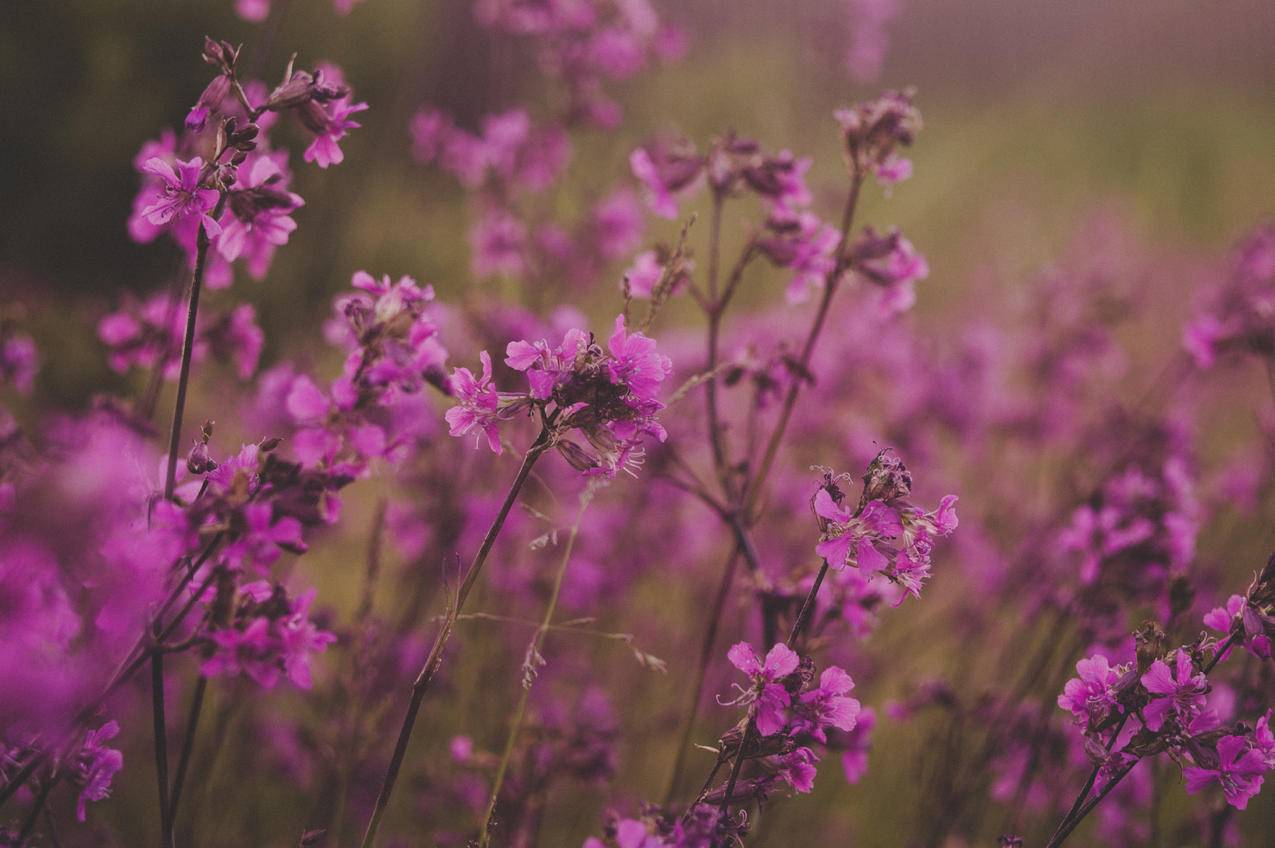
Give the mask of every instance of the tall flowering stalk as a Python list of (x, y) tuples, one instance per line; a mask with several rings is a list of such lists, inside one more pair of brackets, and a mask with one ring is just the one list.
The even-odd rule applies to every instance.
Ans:
[[(444, 660), (444, 653), (461, 614), (511, 510), (538, 459), (549, 450), (557, 450), (569, 465), (587, 476), (614, 477), (618, 471), (638, 467), (642, 460), (644, 435), (663, 438), (664, 432), (655, 417), (664, 406), (657, 398), (660, 386), (672, 367), (667, 357), (655, 352), (655, 342), (641, 332), (630, 333), (624, 315), (620, 315), (604, 350), (588, 332), (572, 328), (555, 348), (545, 340), (509, 342), (505, 364), (526, 375), (529, 389), (519, 393), (500, 393), (493, 387), (490, 355), (482, 353), (483, 370), (477, 379), (467, 368), (456, 368), (449, 386), (458, 403), (447, 413), (452, 435), (485, 440), (492, 453), (502, 452), (499, 424), (525, 414), (537, 418), (541, 430), (523, 456), (521, 464), (456, 593), (451, 598), (432, 645), (411, 690), (405, 715), (362, 844), (373, 845), (410, 741), (419, 709)], [(584, 438), (588, 447), (568, 437), (575, 432)]]

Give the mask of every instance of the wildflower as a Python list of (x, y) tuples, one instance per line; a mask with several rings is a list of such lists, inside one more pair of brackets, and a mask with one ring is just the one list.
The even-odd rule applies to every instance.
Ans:
[(1104, 655), (1096, 654), (1075, 664), (1079, 677), (1068, 680), (1061, 695), (1056, 700), (1060, 707), (1070, 711), (1078, 724), (1098, 725), (1104, 722), (1114, 709), (1119, 709), (1117, 685), (1130, 666), (1111, 666)]
[(90, 801), (100, 801), (109, 796), (113, 777), (123, 768), (123, 755), (121, 751), (108, 747), (104, 744), (119, 734), (120, 726), (112, 720), (87, 733), (81, 746), (75, 757), (72, 778), (81, 788), (77, 799), (76, 810), (77, 819), (83, 823), (86, 819), (86, 804)]
[(450, 387), (457, 400), (457, 405), (448, 410), (445, 417), (450, 427), (450, 434), (454, 436), (464, 436), (476, 430), (476, 441), (480, 433), (486, 436), (488, 445), (493, 453), (501, 454), (501, 445), (497, 425), (497, 414), (499, 406), (499, 398), (494, 388), (490, 385), (492, 377), (492, 364), (488, 352), (484, 351), (479, 354), (483, 373), (477, 380), (470, 370), (462, 367), (454, 370), (450, 380)]
[(1185, 724), (1203, 711), (1208, 684), (1204, 674), (1196, 672), (1189, 653), (1180, 649), (1174, 653), (1172, 670), (1163, 660), (1155, 660), (1141, 679), (1142, 684), (1152, 696), (1152, 700), (1144, 707), (1143, 712), (1147, 728), (1157, 732), (1168, 717), (1176, 717), (1181, 724)]
[(217, 110), (230, 91), (230, 78), (224, 74), (220, 74), (209, 83), (201, 94), (196, 104), (190, 111), (185, 120), (186, 128), (195, 132), (201, 132), (205, 127), (211, 114)]
[(288, 177), (280, 163), (286, 163), (286, 157), (278, 154), (256, 153), (239, 169), (248, 175), (239, 181), (228, 196), (228, 210), (221, 222), (222, 232), (217, 244), (218, 250), (227, 261), (233, 262), (242, 256), (246, 258), (250, 272), (256, 280), (265, 276), (276, 248), (285, 244), (298, 225), (290, 215), (304, 204), (302, 198), (286, 189)]
[(1260, 751), (1250, 746), (1249, 739), (1244, 736), (1228, 735), (1218, 740), (1216, 748), (1217, 765), (1213, 767), (1204, 767), (1197, 765), (1186, 766), (1183, 770), (1187, 793), (1194, 794), (1215, 783), (1221, 786), (1227, 803), (1238, 810), (1244, 810), (1249, 800), (1259, 792), (1264, 780), (1264, 773), (1268, 767)]
[(818, 758), (810, 748), (802, 746), (795, 749), (774, 759), (774, 763), (778, 768), (778, 776), (783, 780), (795, 791), (802, 793), (809, 793), (813, 791), (814, 782), (817, 772), (816, 765)]
[(660, 141), (635, 149), (630, 156), (630, 166), (634, 175), (642, 184), (646, 191), (646, 199), (652, 211), (660, 217), (671, 219), (677, 216), (677, 195), (691, 191), (703, 175), (705, 161), (686, 141), (672, 142)]
[(800, 659), (797, 654), (782, 643), (775, 644), (762, 661), (747, 642), (739, 642), (728, 651), (728, 658), (735, 667), (753, 679), (753, 688), (743, 693), (735, 703), (748, 703), (758, 731), (763, 737), (773, 735), (783, 729), (787, 723), (786, 711), (791, 703), (789, 692), (780, 681), (792, 674), (797, 669)]
[(625, 271), (624, 277), (631, 295), (637, 298), (650, 298), (654, 288), (664, 271), (664, 267), (659, 261), (656, 251), (650, 250), (638, 254), (629, 269)]
[(800, 697), (801, 707), (813, 713), (813, 719), (803, 728), (821, 742), (827, 743), (826, 728), (832, 727), (845, 732), (853, 731), (862, 708), (859, 701), (847, 695), (855, 686), (851, 677), (842, 669), (835, 666), (830, 666), (821, 673), (818, 686), (803, 693)]
[(217, 190), (203, 185), (204, 162), (199, 156), (187, 161), (175, 160), (176, 169), (162, 158), (154, 157), (147, 161), (144, 167), (145, 172), (159, 178), (162, 187), (160, 193), (154, 196), (150, 204), (142, 208), (142, 214), (152, 225), (163, 226), (190, 218), (199, 221), (208, 235), (213, 238), (221, 234), (221, 226), (208, 214), (216, 207), (220, 195)]
[(1240, 595), (1232, 595), (1224, 607), (1214, 608), (1204, 616), (1204, 624), (1208, 627), (1229, 636), (1237, 624), (1243, 636), (1242, 645), (1260, 659), (1270, 659), (1272, 655), (1272, 647), (1261, 612)]
[(911, 490), (911, 475), (899, 459), (889, 450), (879, 453), (864, 478), (864, 490), (859, 509), (852, 511), (843, 504), (844, 497), (830, 472), (811, 502), (822, 532), (814, 550), (835, 570), (851, 565), (864, 574), (880, 574), (905, 590), (895, 605), (909, 596), (917, 597), (930, 574), (932, 548), (937, 538), (952, 535), (958, 524), (955, 509), (956, 495), (944, 496), (935, 512), (925, 512), (904, 500)]
[(916, 302), (915, 282), (927, 278), (929, 273), (928, 263), (895, 228), (881, 236), (868, 226), (850, 248), (850, 267), (865, 279), (883, 289), (881, 304), (886, 313), (900, 313), (909, 309)]

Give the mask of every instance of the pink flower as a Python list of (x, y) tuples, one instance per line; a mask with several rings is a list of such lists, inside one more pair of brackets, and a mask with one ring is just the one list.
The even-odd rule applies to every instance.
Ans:
[(1147, 728), (1157, 732), (1168, 717), (1175, 716), (1183, 726), (1203, 711), (1208, 684), (1204, 674), (1196, 672), (1190, 656), (1185, 650), (1176, 650), (1174, 657), (1174, 666), (1172, 670), (1163, 660), (1155, 660), (1141, 679), (1142, 684), (1153, 697), (1143, 710)]
[(1080, 677), (1068, 680), (1057, 700), (1059, 706), (1070, 711), (1077, 723), (1095, 725), (1103, 722), (1113, 709), (1118, 708), (1118, 695), (1115, 689), (1127, 667), (1123, 666), (1112, 667), (1105, 656), (1097, 654), (1091, 657), (1078, 661), (1075, 667)]
[(1214, 783), (1221, 785), (1227, 803), (1239, 810), (1244, 810), (1249, 800), (1258, 794), (1264, 780), (1264, 772), (1268, 767), (1260, 751), (1250, 747), (1247, 736), (1223, 736), (1217, 743), (1218, 766), (1211, 768), (1188, 766), (1183, 769), (1187, 793), (1194, 794)]
[(350, 117), (369, 108), (366, 103), (350, 103), (348, 96), (322, 104), (314, 100), (307, 101), (302, 108), (302, 121), (316, 135), (302, 156), (306, 162), (313, 162), (324, 168), (343, 162), (344, 154), (338, 143), (352, 130), (362, 126)]
[(627, 282), (631, 295), (636, 298), (650, 298), (652, 292), (664, 271), (664, 266), (660, 263), (656, 251), (649, 250), (638, 254), (629, 269), (624, 272), (624, 278)]
[(518, 277), (527, 271), (525, 255), (528, 237), (526, 226), (518, 219), (504, 210), (493, 208), (484, 213), (471, 231), (470, 237), (473, 256), (473, 266), (475, 275), (481, 278), (499, 276)]
[(99, 801), (109, 796), (113, 776), (123, 768), (123, 756), (121, 751), (107, 747), (103, 744), (118, 735), (120, 728), (117, 722), (112, 720), (87, 733), (74, 762), (73, 778), (81, 787), (76, 806), (76, 818), (83, 823), (86, 819), (86, 802)]
[(285, 244), (298, 225), (290, 214), (305, 204), (301, 197), (285, 189), (288, 177), (274, 156), (263, 153), (249, 159), (239, 171), (247, 174), (228, 196), (228, 211), (221, 220), (222, 233), (217, 242), (218, 251), (230, 263), (244, 256), (254, 280), (265, 276), (276, 248)]
[(775, 644), (762, 661), (747, 642), (739, 642), (728, 651), (728, 658), (735, 667), (753, 679), (753, 689), (741, 696), (744, 703), (749, 703), (753, 713), (757, 730), (763, 737), (772, 735), (783, 729), (787, 722), (786, 711), (791, 702), (791, 697), (780, 681), (796, 670), (800, 660), (798, 655), (782, 643)]
[(676, 196), (690, 191), (698, 184), (703, 174), (704, 160), (686, 143), (657, 142), (634, 150), (630, 156), (630, 167), (633, 174), (644, 186), (648, 205), (656, 215), (669, 219), (676, 218), (678, 213)]
[(608, 342), (611, 359), (608, 363), (608, 372), (613, 383), (626, 386), (630, 393), (641, 401), (656, 401), (660, 386), (672, 369), (671, 359), (656, 351), (656, 341), (639, 332), (629, 333), (626, 326), (624, 316), (620, 315), (615, 320), (614, 331)]
[(142, 215), (153, 225), (164, 226), (180, 222), (189, 218), (198, 220), (210, 237), (217, 237), (221, 232), (220, 225), (208, 214), (216, 207), (220, 195), (216, 189), (203, 187), (201, 181), (204, 164), (201, 158), (195, 157), (188, 161), (176, 160), (176, 169), (158, 156), (146, 161), (143, 171), (159, 178), (162, 189), (142, 211)]
[(826, 742), (826, 728), (832, 727), (845, 732), (853, 731), (862, 708), (859, 701), (847, 695), (855, 686), (851, 677), (842, 669), (836, 666), (830, 666), (821, 673), (818, 686), (802, 694), (800, 700), (803, 707), (811, 711), (815, 719), (807, 729), (819, 741)]
[(484, 351), (479, 354), (482, 367), (482, 376), (476, 379), (470, 370), (464, 367), (455, 369), (450, 379), (450, 386), (458, 404), (445, 413), (451, 436), (462, 437), (475, 430), (486, 436), (489, 448), (496, 454), (501, 454), (501, 446), (497, 424), (497, 413), (499, 406), (499, 398), (495, 389), (490, 385), (492, 377), (492, 364), (488, 352)]

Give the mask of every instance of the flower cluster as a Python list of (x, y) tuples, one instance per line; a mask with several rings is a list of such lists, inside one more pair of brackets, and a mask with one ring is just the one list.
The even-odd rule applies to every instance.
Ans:
[(956, 495), (945, 496), (934, 511), (928, 512), (911, 504), (907, 499), (911, 492), (911, 476), (902, 462), (892, 451), (884, 450), (876, 457), (863, 478), (863, 492), (856, 509), (849, 509), (835, 478), (829, 472), (812, 502), (820, 524), (821, 540), (814, 550), (834, 568), (854, 567), (864, 574), (879, 574), (904, 589), (899, 602), (909, 595), (919, 597), (922, 586), (930, 575), (931, 554), (935, 540), (949, 535), (957, 528)]
[(1272, 329), (1271, 317), (1275, 312), (1275, 225), (1267, 225), (1254, 230), (1236, 250), (1226, 278), (1213, 294), (1211, 304), (1200, 312), (1185, 329), (1183, 343), (1199, 368), (1209, 368), (1221, 354), (1249, 351), (1263, 357), (1270, 357), (1275, 351), (1275, 333)]
[[(498, 423), (537, 409), (551, 432), (549, 442), (573, 468), (587, 475), (615, 476), (618, 470), (630, 471), (642, 463), (644, 435), (663, 440), (666, 434), (655, 416), (664, 407), (658, 398), (661, 385), (672, 369), (669, 358), (657, 352), (655, 341), (639, 331), (630, 333), (624, 315), (618, 317), (605, 349), (587, 332), (573, 327), (556, 347), (543, 340), (510, 342), (507, 347), (505, 365), (526, 375), (529, 388), (525, 393), (498, 392), (492, 384), (492, 362), (485, 350), (480, 356), (483, 372), (477, 379), (469, 369), (458, 367), (451, 377), (451, 389), (458, 402), (446, 415), (453, 436), (484, 435), (492, 452), (501, 453)], [(565, 436), (575, 431), (585, 438), (584, 445)]]
[[(209, 635), (213, 646), (211, 656), (201, 664), (201, 672), (208, 677), (245, 675), (264, 688), (272, 688), (283, 675), (301, 689), (312, 687), (311, 658), (313, 654), (323, 652), (336, 638), (333, 634), (322, 630), (310, 620), (309, 611), (315, 595), (314, 589), (291, 599), (283, 586), (265, 581), (255, 581), (239, 587), (239, 599), (235, 606), (233, 619), (228, 626), (212, 630)], [(277, 537), (270, 540), (278, 544), (282, 543)]]
[[(108, 362), (112, 370), (123, 374), (133, 368), (158, 369), (169, 381), (177, 377), (181, 358), (186, 317), (167, 293), (160, 292), (139, 303), (127, 302), (117, 311), (104, 316), (98, 323), (98, 338), (109, 348)], [(239, 379), (247, 380), (255, 373), (264, 341), (264, 334), (257, 325), (254, 306), (242, 304), (222, 315), (198, 321), (194, 343), (190, 353), (192, 363), (199, 363), (209, 359), (233, 362)]]

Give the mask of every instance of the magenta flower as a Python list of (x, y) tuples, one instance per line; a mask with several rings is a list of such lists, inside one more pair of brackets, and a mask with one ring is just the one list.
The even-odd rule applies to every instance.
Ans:
[(1103, 722), (1113, 710), (1119, 708), (1116, 687), (1124, 673), (1128, 670), (1127, 666), (1110, 666), (1105, 655), (1097, 654), (1091, 657), (1077, 661), (1076, 667), (1079, 677), (1068, 680), (1057, 700), (1058, 706), (1071, 712), (1077, 724), (1097, 725)]
[(871, 736), (876, 724), (876, 714), (874, 710), (864, 706), (858, 714), (855, 727), (840, 744), (844, 748), (841, 758), (842, 768), (848, 784), (857, 784), (867, 772), (869, 755), (871, 748)]
[(657, 401), (660, 385), (672, 370), (671, 359), (656, 351), (656, 341), (639, 332), (628, 333), (624, 318), (621, 314), (615, 320), (614, 331), (608, 342), (611, 358), (607, 366), (611, 381), (618, 385), (624, 385), (638, 402), (648, 402)]
[(827, 742), (826, 729), (830, 727), (846, 732), (853, 731), (862, 708), (859, 701), (846, 695), (854, 688), (854, 681), (844, 670), (836, 666), (830, 666), (821, 673), (818, 686), (802, 694), (799, 699), (804, 710), (809, 710), (813, 715), (813, 720), (804, 729), (821, 742)]
[(316, 135), (302, 156), (306, 162), (313, 162), (324, 168), (343, 162), (344, 154), (339, 145), (350, 130), (362, 126), (350, 117), (369, 108), (367, 103), (351, 103), (347, 97), (321, 104), (314, 100), (307, 101), (302, 107), (300, 113), (303, 123)]
[(816, 764), (819, 759), (809, 747), (798, 747), (792, 751), (774, 759), (775, 764), (778, 768), (778, 776), (783, 780), (795, 791), (801, 793), (813, 792), (814, 782), (817, 773)]
[(532, 397), (541, 400), (548, 400), (557, 386), (569, 380), (576, 364), (576, 359), (589, 346), (589, 336), (585, 331), (573, 328), (566, 332), (562, 342), (555, 348), (550, 348), (544, 339), (533, 343), (523, 340), (511, 342), (507, 345), (505, 362), (510, 368), (527, 374)]
[(113, 777), (123, 768), (123, 755), (121, 751), (107, 747), (103, 744), (118, 735), (120, 728), (117, 722), (112, 720), (87, 733), (74, 762), (73, 780), (81, 787), (76, 806), (76, 818), (83, 823), (86, 819), (86, 804), (90, 801), (100, 801), (109, 796)]
[(285, 189), (288, 178), (279, 161), (271, 154), (258, 154), (239, 170), (247, 173), (228, 195), (228, 211), (221, 220), (222, 232), (216, 247), (226, 260), (232, 262), (242, 257), (246, 259), (250, 272), (255, 279), (263, 279), (277, 247), (284, 245), (298, 225), (290, 214), (305, 204), (301, 197)]
[(632, 172), (645, 188), (647, 204), (656, 215), (669, 219), (676, 218), (678, 213), (677, 196), (691, 191), (697, 186), (703, 175), (704, 160), (685, 142), (670, 143), (661, 141), (633, 150), (629, 160)]
[(749, 703), (758, 732), (764, 737), (772, 735), (783, 729), (787, 723), (786, 712), (791, 703), (790, 692), (779, 682), (797, 669), (800, 659), (798, 655), (782, 643), (775, 644), (762, 661), (747, 642), (738, 642), (728, 651), (728, 658), (735, 667), (752, 678), (754, 686), (733, 703)]
[(480, 278), (500, 276), (519, 277), (527, 270), (526, 252), (528, 244), (528, 235), (525, 223), (502, 209), (493, 208), (486, 211), (472, 229), (470, 235), (474, 274)]
[(1209, 768), (1194, 765), (1183, 768), (1187, 793), (1194, 794), (1215, 783), (1221, 786), (1227, 803), (1238, 810), (1244, 810), (1249, 800), (1258, 794), (1264, 781), (1264, 773), (1268, 767), (1260, 751), (1251, 747), (1247, 736), (1223, 736), (1217, 743), (1218, 766)]
[(896, 228), (884, 234), (878, 234), (869, 226), (850, 248), (851, 266), (861, 277), (883, 289), (881, 304), (886, 313), (898, 313), (906, 311), (916, 302), (915, 282), (929, 276), (928, 262)]
[(1236, 624), (1240, 624), (1244, 647), (1255, 656), (1261, 659), (1270, 659), (1272, 655), (1272, 642), (1266, 631), (1266, 625), (1262, 615), (1244, 596), (1232, 595), (1224, 607), (1216, 607), (1204, 616), (1204, 624), (1210, 628), (1229, 636)]
[(501, 446), (497, 424), (497, 414), (499, 407), (499, 398), (495, 389), (490, 385), (492, 377), (492, 364), (488, 352), (484, 351), (479, 354), (482, 365), (482, 376), (476, 379), (470, 370), (464, 367), (455, 369), (449, 381), (452, 392), (457, 400), (457, 405), (448, 410), (445, 415), (452, 436), (460, 437), (476, 431), (475, 447), (479, 433), (485, 435), (490, 449), (497, 454), (501, 454)]
[(238, 537), (225, 550), (225, 560), (233, 569), (242, 570), (251, 567), (263, 572), (278, 560), (283, 550), (298, 554), (303, 553), (308, 549), (302, 537), (301, 524), (296, 518), (290, 516), (274, 517), (272, 504), (267, 503), (253, 503), (245, 506), (242, 511), (243, 526)]
[(211, 238), (221, 234), (221, 226), (208, 214), (218, 205), (219, 193), (216, 189), (204, 187), (201, 182), (204, 166), (203, 160), (197, 156), (188, 161), (176, 160), (176, 169), (158, 156), (146, 161), (143, 171), (159, 178), (162, 189), (142, 211), (142, 215), (153, 225), (166, 226), (188, 219), (198, 220)]
[(1208, 683), (1204, 674), (1196, 672), (1190, 656), (1185, 650), (1176, 650), (1173, 669), (1162, 660), (1155, 660), (1141, 679), (1142, 684), (1152, 696), (1152, 700), (1144, 707), (1143, 712), (1147, 728), (1153, 731), (1159, 731), (1168, 717), (1175, 717), (1183, 726), (1203, 711), (1205, 704), (1205, 694), (1208, 690)]
[(653, 290), (665, 270), (660, 262), (656, 251), (649, 250), (638, 254), (635, 258), (633, 263), (624, 273), (624, 279), (628, 284), (629, 293), (634, 297), (645, 299), (650, 298)]

